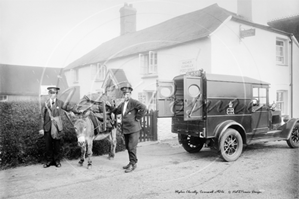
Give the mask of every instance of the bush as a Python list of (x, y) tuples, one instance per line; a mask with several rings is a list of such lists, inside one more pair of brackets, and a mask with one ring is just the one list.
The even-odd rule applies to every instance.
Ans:
[[(45, 154), (45, 144), (43, 136), (39, 135), (40, 116), (40, 107), (38, 102), (4, 102), (0, 104), (0, 153), (0, 169), (4, 169), (21, 165), (35, 164), (44, 161)], [(77, 138), (72, 124), (64, 113), (62, 119), (64, 124), (63, 133), (61, 158), (74, 159), (78, 159), (80, 156), (80, 149), (77, 144)], [(109, 149), (107, 140), (94, 142), (94, 155), (102, 155), (108, 153)], [(120, 138), (120, 134), (117, 137), (117, 143), (116, 152), (124, 150), (124, 146)]]

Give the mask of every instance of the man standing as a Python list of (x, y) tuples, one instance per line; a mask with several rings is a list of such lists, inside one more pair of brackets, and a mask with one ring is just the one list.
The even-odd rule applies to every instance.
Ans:
[(116, 109), (112, 110), (116, 115), (121, 113), (122, 117), (122, 132), (124, 135), (125, 141), (125, 145), (128, 152), (129, 158), (129, 164), (123, 167), (124, 168), (126, 173), (132, 172), (137, 166), (137, 146), (139, 138), (139, 136), (141, 128), (140, 119), (142, 118), (146, 111), (146, 106), (140, 102), (136, 100), (131, 98), (131, 93), (133, 90), (130, 84), (128, 84), (120, 88), (123, 93), (124, 99), (125, 99)]
[(46, 158), (47, 162), (43, 165), (44, 169), (52, 165), (54, 165), (57, 167), (61, 167), (61, 164), (59, 158), (59, 153), (61, 141), (60, 137), (53, 138), (51, 134), (52, 122), (53, 122), (51, 118), (52, 117), (62, 116), (63, 112), (62, 109), (67, 110), (67, 109), (63, 107), (63, 103), (62, 101), (57, 99), (57, 95), (59, 90), (61, 90), (57, 87), (50, 87), (46, 88), (48, 89), (49, 98), (46, 102), (42, 104), (41, 113), (41, 120), (39, 133), (43, 135), (44, 135), (46, 146)]

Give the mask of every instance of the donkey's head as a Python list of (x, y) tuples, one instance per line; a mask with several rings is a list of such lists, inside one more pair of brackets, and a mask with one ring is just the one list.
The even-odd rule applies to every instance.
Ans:
[(88, 111), (86, 111), (79, 115), (75, 122), (74, 127), (77, 137), (78, 141), (78, 145), (80, 146), (84, 146), (86, 140), (89, 136), (91, 129), (92, 129), (91, 122), (89, 122), (88, 118), (87, 118), (90, 112)]
[(85, 143), (87, 127), (87, 125), (86, 121), (82, 119), (78, 119), (75, 123), (74, 126), (78, 141), (78, 145), (81, 146), (83, 146)]

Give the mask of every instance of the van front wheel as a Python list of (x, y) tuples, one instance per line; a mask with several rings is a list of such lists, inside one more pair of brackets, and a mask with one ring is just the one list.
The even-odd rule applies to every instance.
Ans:
[(219, 146), (221, 155), (224, 160), (229, 162), (238, 159), (242, 152), (243, 148), (243, 143), (242, 138), (239, 132), (233, 129), (227, 129), (221, 137), (220, 139)]
[(195, 153), (199, 152), (202, 148), (205, 142), (205, 140), (198, 137), (196, 137), (188, 135), (181, 135), (181, 139), (182, 145), (185, 150), (190, 153)]
[(288, 144), (290, 148), (299, 148), (299, 123), (297, 123), (294, 127), (291, 134), (290, 138), (287, 140), (287, 144)]

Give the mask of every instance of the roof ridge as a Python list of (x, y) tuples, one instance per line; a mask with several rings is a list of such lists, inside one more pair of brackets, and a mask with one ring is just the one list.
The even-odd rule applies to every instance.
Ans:
[[(104, 42), (100, 45), (69, 64), (63, 69), (66, 70), (89, 64), (106, 61), (105, 60), (117, 58), (130, 55), (139, 52), (145, 52), (150, 50), (148, 49), (158, 49), (173, 45), (190, 41), (208, 36), (212, 32), (229, 16), (237, 16), (234, 13), (222, 8), (216, 3), (198, 10), (180, 15), (146, 28), (130, 33), (116, 37), (108, 41)], [(163, 42), (161, 41), (166, 41), (169, 43)]]

